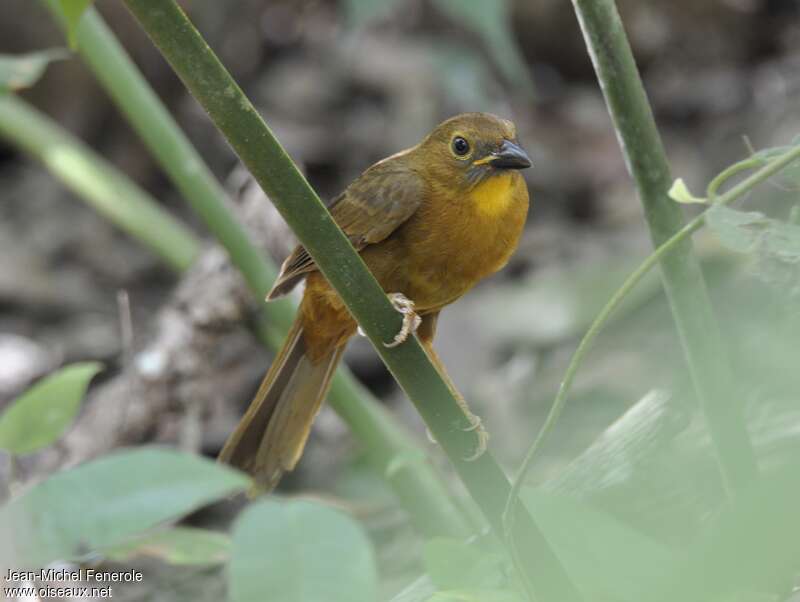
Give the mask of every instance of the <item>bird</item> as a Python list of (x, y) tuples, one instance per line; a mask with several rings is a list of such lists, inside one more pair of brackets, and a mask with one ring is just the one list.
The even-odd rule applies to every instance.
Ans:
[[(488, 113), (457, 114), (435, 127), (420, 143), (371, 165), (328, 205), (332, 217), (351, 242), (403, 318), (402, 330), (386, 346), (398, 346), (415, 334), (455, 397), (477, 435), (475, 458), (486, 450), (488, 433), (454, 385), (432, 345), (440, 311), (464, 295), (482, 279), (503, 268), (516, 248), (526, 221), (529, 204), (529, 191), (520, 171), (531, 166), (531, 160), (519, 142), (513, 122)], [(305, 287), (295, 321), (244, 416), (224, 445), (218, 459), (252, 475), (258, 491), (267, 492), (275, 489), (283, 474), (294, 469), (302, 454), (314, 420), (321, 407), (348, 340), (356, 334), (358, 326), (337, 293), (322, 274), (309, 254), (301, 244), (286, 258), (266, 301), (281, 298), (305, 280)]]

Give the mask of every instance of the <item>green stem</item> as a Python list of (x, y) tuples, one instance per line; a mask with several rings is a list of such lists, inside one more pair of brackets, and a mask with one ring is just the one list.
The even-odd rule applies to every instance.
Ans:
[[(75, 37), (78, 51), (181, 193), (226, 250), (256, 296), (261, 300), (276, 276), (276, 270), (259, 252), (225, 205), (226, 194), (206, 165), (97, 12), (91, 8), (80, 18)], [(429, 535), (465, 536), (468, 532), (468, 524), (453, 502), (448, 491), (427, 459), (407, 464), (390, 476), (387, 472), (394, 458), (409, 456), (418, 449), (414, 441), (383, 409), (375, 398), (355, 380), (346, 368), (341, 367), (335, 378), (329, 398), (332, 407), (348, 424), (355, 437), (367, 449), (376, 469), (384, 475), (422, 533)], [(266, 305), (255, 329), (260, 341), (274, 349), (279, 348), (294, 316), (294, 309), (288, 300)], [(42, 0), (63, 27), (64, 18), (59, 0)]]
[[(696, 394), (704, 414), (726, 491), (731, 495), (745, 487), (757, 475), (757, 464), (733, 384), (734, 378), (712, 309), (705, 282), (689, 238), (683, 238), (659, 261), (664, 286)], [(681, 208), (667, 196), (672, 180), (665, 152), (620, 18), (613, 0), (572, 0), (627, 163), (641, 199), (654, 246), (659, 247), (682, 228), (684, 223)]]
[(0, 95), (0, 134), (40, 161), (72, 191), (113, 223), (132, 236), (142, 241), (155, 253), (175, 269), (182, 270), (190, 265), (199, 252), (199, 244), (192, 232), (159, 206), (158, 202), (101, 157), (50, 119), (12, 94)]
[[(524, 459), (515, 478), (504, 514), (506, 530), (510, 530), (513, 505), (540, 449), (552, 431), (566, 402), (575, 377), (584, 357), (591, 347), (596, 337), (628, 294), (659, 261), (679, 244), (705, 224), (705, 212), (695, 218), (660, 246), (629, 276), (598, 314), (581, 340), (568, 366), (563, 380), (544, 423)], [(725, 179), (741, 171), (727, 169), (714, 179), (715, 187), (710, 193), (715, 195), (715, 204), (724, 206), (743, 196), (759, 184), (800, 158), (800, 146), (778, 157), (720, 197), (716, 197), (716, 192)], [(763, 161), (759, 160), (757, 164), (762, 165)], [(740, 165), (749, 160), (735, 164)], [(725, 178), (720, 176), (727, 174)]]
[[(399, 329), (401, 320), (377, 282), (250, 102), (181, 10), (173, 0), (125, 0), (126, 5), (221, 131), (291, 227), (366, 333), (388, 367), (417, 408), (451, 460), (470, 493), (498, 534), (502, 535), (502, 512), (511, 484), (489, 452), (473, 462), (465, 461), (475, 446), (474, 434), (465, 430), (470, 426), (449, 389), (415, 338), (396, 348), (384, 347)], [(527, 554), (530, 581), (536, 585), (543, 598), (567, 602), (580, 599), (577, 591), (544, 537), (527, 512), (521, 510), (517, 520)]]

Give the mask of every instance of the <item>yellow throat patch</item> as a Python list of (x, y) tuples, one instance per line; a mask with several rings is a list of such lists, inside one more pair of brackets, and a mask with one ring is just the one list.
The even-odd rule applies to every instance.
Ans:
[(476, 186), (472, 191), (470, 196), (477, 209), (488, 216), (494, 216), (506, 211), (511, 200), (512, 194), (512, 174), (508, 173), (494, 175), (491, 176)]

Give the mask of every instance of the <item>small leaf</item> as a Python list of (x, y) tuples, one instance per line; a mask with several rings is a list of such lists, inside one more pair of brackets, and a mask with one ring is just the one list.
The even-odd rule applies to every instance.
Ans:
[(185, 527), (176, 527), (158, 531), (134, 538), (119, 545), (101, 550), (104, 555), (116, 561), (124, 562), (140, 555), (159, 559), (166, 563), (174, 565), (206, 565), (219, 564), (227, 561), (230, 553), (231, 540), (226, 534), (204, 529)]
[(459, 540), (440, 537), (433, 539), (426, 543), (423, 554), (423, 562), (426, 570), (437, 587), (444, 589), (492, 587), (502, 584), (503, 576), (501, 571), (503, 559), (500, 555), (486, 552)]
[(528, 94), (533, 94), (533, 85), (528, 68), (514, 37), (511, 27), (511, 6), (508, 0), (435, 0), (436, 6), (449, 17), (475, 32), (482, 37), (493, 57), (496, 64), (504, 73), (507, 79), (519, 86)]
[(31, 86), (39, 80), (47, 67), (51, 62), (68, 58), (69, 54), (64, 49), (51, 49), (20, 55), (0, 55), (0, 93), (20, 90)]
[(397, 3), (397, 0), (345, 0), (345, 16), (349, 27), (354, 28), (362, 27), (387, 16)]
[(682, 178), (677, 178), (671, 187), (668, 192), (668, 196), (677, 202), (684, 204), (708, 204), (708, 198), (694, 196), (689, 190)]
[(72, 423), (77, 413), (90, 381), (103, 367), (95, 361), (70, 365), (45, 378), (13, 401), (9, 407), (0, 417), (0, 448), (16, 455), (29, 454), (49, 445), (58, 439)]
[(293, 602), (372, 602), (378, 599), (377, 574), (371, 545), (360, 525), (349, 517), (328, 507), (304, 501), (280, 502), (269, 500), (252, 505), (241, 514), (234, 527), (232, 556), (230, 564), (230, 598), (232, 602), (249, 602), (266, 599)]
[(52, 476), (34, 486), (0, 510), (0, 565), (7, 566), (39, 567), (56, 560), (81, 557), (89, 551), (112, 547), (165, 521), (179, 517), (211, 502), (247, 488), (250, 481), (240, 473), (209, 460), (168, 449), (143, 448), (113, 454)]
[(80, 20), (85, 12), (93, 2), (95, 0), (59, 0), (60, 5), (65, 18), (66, 24), (67, 37), (70, 48), (75, 48), (77, 43), (76, 36), (76, 31)]

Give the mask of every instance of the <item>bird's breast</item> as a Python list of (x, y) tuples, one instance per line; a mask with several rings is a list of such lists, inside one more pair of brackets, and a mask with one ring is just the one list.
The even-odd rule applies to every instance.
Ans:
[(409, 222), (403, 233), (407, 251), (406, 265), (412, 280), (408, 296), (422, 308), (435, 308), (450, 303), (465, 293), (480, 280), (503, 267), (515, 249), (524, 226), (528, 208), (528, 191), (522, 176), (514, 171), (489, 178), (465, 194), (453, 195), (442, 194), (432, 196)]

